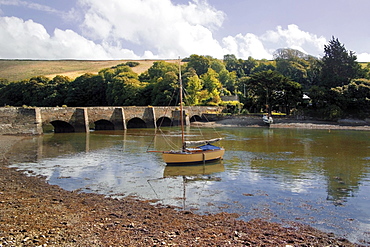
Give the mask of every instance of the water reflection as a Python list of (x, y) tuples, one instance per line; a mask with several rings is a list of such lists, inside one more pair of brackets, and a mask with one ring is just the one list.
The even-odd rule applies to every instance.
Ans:
[[(166, 166), (159, 154), (146, 152), (150, 143), (154, 150), (166, 150), (167, 140), (155, 135), (155, 130), (141, 129), (132, 129), (124, 131), (104, 131), (100, 132), (63, 134), (47, 134), (43, 136), (27, 138), (13, 149), (8, 155), (16, 167), (46, 177), (49, 183), (58, 185), (65, 189), (97, 192), (115, 197), (134, 196), (188, 209), (199, 209), (199, 213), (227, 211), (239, 213), (243, 219), (259, 217), (275, 221), (286, 221), (293, 220), (312, 225), (320, 229), (334, 232), (355, 241), (370, 238), (366, 233), (370, 222), (370, 151), (370, 132), (281, 129), (243, 128), (221, 128), (217, 130), (225, 139), (220, 143), (226, 150), (223, 162), (204, 166), (178, 167)], [(170, 142), (178, 143), (179, 129), (169, 128), (164, 130), (170, 137)], [(187, 127), (186, 132), (188, 137), (199, 135), (198, 131)], [(211, 136), (211, 130), (202, 129), (202, 134)]]
[(185, 176), (210, 175), (208, 174), (224, 172), (225, 168), (224, 167), (223, 161), (216, 161), (214, 162), (210, 162), (204, 165), (203, 164), (199, 165), (182, 165), (170, 166), (168, 165), (165, 167), (163, 177)]

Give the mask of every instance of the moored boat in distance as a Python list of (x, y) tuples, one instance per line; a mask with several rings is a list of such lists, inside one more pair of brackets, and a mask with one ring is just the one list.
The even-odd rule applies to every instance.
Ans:
[(269, 125), (273, 123), (273, 118), (272, 117), (267, 115), (263, 115), (262, 119), (264, 123)]

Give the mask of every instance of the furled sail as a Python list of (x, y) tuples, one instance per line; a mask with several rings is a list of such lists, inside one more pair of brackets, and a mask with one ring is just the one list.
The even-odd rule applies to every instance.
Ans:
[(207, 140), (191, 141), (185, 141), (184, 144), (185, 147), (193, 146), (197, 146), (209, 144), (222, 140), (222, 138), (216, 138), (214, 139)]

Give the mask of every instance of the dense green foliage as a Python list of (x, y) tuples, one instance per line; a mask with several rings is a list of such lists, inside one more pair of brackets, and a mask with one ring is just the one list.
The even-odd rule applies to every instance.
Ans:
[[(326, 119), (334, 119), (344, 117), (369, 117), (370, 111), (370, 65), (362, 66), (356, 61), (357, 57), (352, 51), (347, 51), (339, 41), (333, 37), (325, 47), (323, 59), (319, 59), (296, 50), (290, 49), (279, 49), (274, 54), (274, 60), (256, 60), (250, 57), (246, 60), (240, 59), (231, 54), (225, 55), (223, 60), (216, 59), (209, 56), (192, 55), (181, 62), (181, 72), (184, 91), (184, 98), (187, 105), (221, 105), (226, 107), (226, 112), (233, 113), (248, 112), (252, 113), (271, 112), (282, 112), (288, 114), (298, 112)], [(73, 106), (143, 106), (152, 105), (157, 106), (178, 105), (179, 71), (179, 64), (157, 61), (145, 72), (138, 74), (132, 71), (132, 67), (138, 66), (139, 62), (129, 62), (101, 70), (98, 74), (85, 74), (73, 80), (63, 76), (56, 76), (51, 80), (43, 76), (39, 76), (16, 82), (10, 82), (0, 78), (0, 104), (15, 106), (60, 106), (64, 105)], [(225, 96), (238, 96), (239, 102), (231, 100)]]

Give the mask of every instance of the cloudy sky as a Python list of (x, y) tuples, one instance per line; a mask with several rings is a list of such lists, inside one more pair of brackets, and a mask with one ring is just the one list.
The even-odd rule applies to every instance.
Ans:
[(334, 35), (347, 49), (355, 52), (359, 61), (370, 62), (370, 0), (242, 0), (73, 0), (0, 0), (0, 59), (156, 59), (160, 58), (169, 59), (188, 56), (192, 54), (207, 55), (220, 59), (226, 54), (234, 54), (239, 58), (246, 59), (250, 56), (256, 59), (271, 59), (274, 51), (280, 48), (293, 48), (318, 57), (323, 56), (324, 46)]

